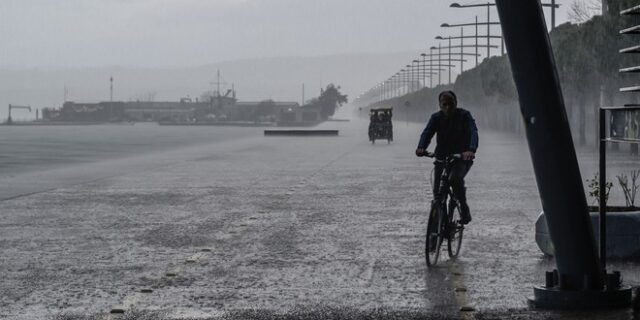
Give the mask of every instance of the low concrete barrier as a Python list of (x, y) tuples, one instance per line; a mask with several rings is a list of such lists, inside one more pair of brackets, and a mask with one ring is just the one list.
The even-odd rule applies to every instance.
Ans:
[(274, 127), (276, 124), (272, 122), (250, 122), (232, 121), (210, 122), (199, 122), (195, 123), (183, 122), (159, 121), (158, 124), (165, 126), (225, 126), (248, 127)]
[[(622, 259), (631, 259), (640, 258), (640, 211), (631, 211), (629, 212), (607, 212), (607, 258)], [(542, 252), (547, 255), (553, 256), (555, 252), (553, 245), (550, 238), (544, 213), (541, 213), (535, 224), (535, 239), (536, 243)], [(598, 212), (590, 212), (590, 215), (596, 241), (596, 245), (599, 245), (599, 221)]]
[(264, 135), (267, 136), (338, 136), (339, 130), (264, 130)]

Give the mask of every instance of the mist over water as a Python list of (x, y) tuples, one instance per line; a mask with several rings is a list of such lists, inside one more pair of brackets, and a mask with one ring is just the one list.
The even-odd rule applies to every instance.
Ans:
[(39, 171), (87, 163), (169, 151), (200, 144), (208, 144), (225, 141), (230, 141), (261, 134), (260, 129), (231, 127), (186, 127), (160, 126), (154, 123), (139, 123), (134, 125), (87, 125), (65, 126), (0, 126), (0, 177), (29, 172)]

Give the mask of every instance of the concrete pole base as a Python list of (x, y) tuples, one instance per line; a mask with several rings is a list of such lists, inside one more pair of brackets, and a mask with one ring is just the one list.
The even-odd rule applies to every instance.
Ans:
[[(607, 282), (606, 289), (602, 290), (587, 289), (573, 290), (563, 288), (563, 281), (556, 270), (552, 272), (547, 272), (545, 286), (538, 286), (534, 287), (534, 297), (529, 300), (530, 307), (538, 309), (582, 310), (583, 309), (600, 309), (627, 308), (631, 306), (633, 296), (631, 287), (621, 285), (620, 272), (615, 272), (607, 274), (606, 281)], [(589, 283), (585, 279), (585, 288), (589, 288)]]

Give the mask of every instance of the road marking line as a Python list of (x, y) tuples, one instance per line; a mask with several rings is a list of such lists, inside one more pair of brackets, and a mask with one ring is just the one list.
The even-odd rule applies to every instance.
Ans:
[(447, 275), (447, 277), (454, 289), (454, 298), (456, 303), (459, 307), (459, 312), (461, 312), (462, 319), (467, 320), (474, 319), (473, 312), (477, 310), (469, 303), (467, 295), (467, 287), (465, 286), (464, 271), (457, 269), (455, 269), (451, 266), (449, 268), (449, 272), (452, 276)]
[(206, 255), (204, 252), (198, 252), (194, 254), (186, 259), (186, 262), (189, 263), (194, 263), (201, 259), (202, 258)]
[[(144, 294), (140, 292), (136, 292), (124, 298), (121, 304), (113, 308), (112, 308), (111, 312), (122, 310), (126, 310), (130, 309), (130, 307), (137, 303), (144, 295)], [(116, 313), (120, 313), (121, 312), (114, 312)]]

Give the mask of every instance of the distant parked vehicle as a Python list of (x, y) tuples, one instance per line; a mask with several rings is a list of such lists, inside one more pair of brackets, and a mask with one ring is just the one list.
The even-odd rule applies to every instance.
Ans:
[(370, 109), (370, 122), (368, 131), (369, 139), (373, 145), (376, 140), (386, 140), (389, 144), (393, 139), (392, 114), (392, 108), (379, 108), (375, 109)]

